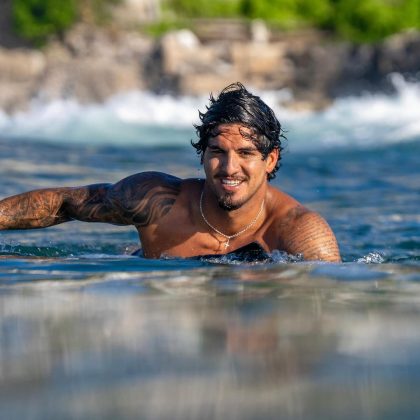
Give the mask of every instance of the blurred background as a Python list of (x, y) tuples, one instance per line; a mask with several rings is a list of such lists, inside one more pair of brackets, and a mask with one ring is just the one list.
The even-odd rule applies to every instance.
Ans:
[(420, 65), (420, 0), (213, 0), (71, 0), (64, 2), (57, 0), (0, 0), (0, 108), (9, 113), (28, 108), (31, 99), (46, 101), (74, 98), (80, 103), (100, 103), (121, 92), (144, 91), (177, 95), (207, 95), (237, 80), (256, 89), (284, 91), (281, 102), (290, 109), (301, 110), (325, 109), (336, 97), (381, 91), (391, 93), (397, 90), (389, 75), (399, 73), (408, 81), (418, 80)]
[[(239, 81), (263, 97), (292, 131), (305, 129), (324, 143), (341, 145), (345, 129), (357, 127), (356, 141), (371, 144), (372, 131), (388, 140), (415, 140), (419, 132), (418, 119), (420, 63), (420, 0), (214, 0), (68, 0), (0, 0), (0, 130), (4, 137), (33, 137), (56, 141), (63, 137), (72, 142), (79, 141), (139, 143), (138, 131), (146, 126), (187, 127), (191, 137), (191, 124), (197, 121), (197, 109), (203, 109), (210, 92), (217, 93), (230, 83)], [(180, 144), (176, 133), (173, 139), (166, 136), (150, 143)], [(328, 123), (327, 134), (323, 123), (320, 137), (312, 124), (319, 119)], [(301, 133), (296, 132), (295, 145), (301, 144)]]

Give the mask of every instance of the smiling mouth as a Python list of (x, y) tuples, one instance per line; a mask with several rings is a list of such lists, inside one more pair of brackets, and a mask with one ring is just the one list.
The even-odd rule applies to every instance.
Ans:
[(242, 183), (242, 180), (238, 180), (226, 179), (222, 178), (221, 181), (222, 185), (228, 186), (229, 187), (233, 187), (237, 186)]

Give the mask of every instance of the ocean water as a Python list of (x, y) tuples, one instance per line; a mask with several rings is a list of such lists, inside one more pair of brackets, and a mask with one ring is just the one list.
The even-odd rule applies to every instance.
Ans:
[[(281, 168), (273, 183), (323, 215), (336, 233), (344, 264), (295, 262), (278, 252), (270, 264), (243, 264), (227, 259), (201, 262), (181, 259), (147, 260), (129, 255), (139, 244), (134, 228), (73, 222), (42, 230), (0, 232), (0, 418), (39, 419), (233, 419), (418, 418), (420, 414), (420, 333), (418, 327), (420, 300), (420, 85), (394, 75), (395, 95), (371, 94), (339, 99), (323, 112), (294, 113), (278, 104), (287, 92), (262, 92), (262, 96), (275, 109), (288, 137)], [(182, 177), (204, 177), (198, 158), (189, 143), (195, 135), (191, 124), (197, 121), (197, 109), (204, 109), (206, 98), (155, 96), (149, 93), (132, 92), (112, 98), (106, 104), (86, 106), (71, 100), (46, 104), (34, 102), (28, 111), (11, 116), (0, 112), (0, 198), (35, 188), (116, 181), (139, 171), (160, 170)]]

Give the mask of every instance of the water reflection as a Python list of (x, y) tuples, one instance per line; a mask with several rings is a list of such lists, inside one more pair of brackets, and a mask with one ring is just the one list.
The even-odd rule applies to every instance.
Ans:
[[(159, 418), (166, 419), (209, 418), (232, 419), (283, 418), (372, 418), (413, 417), (420, 408), (417, 389), (420, 385), (420, 333), (418, 329), (420, 306), (420, 285), (416, 282), (396, 282), (389, 279), (363, 282), (335, 282), (323, 276), (322, 268), (308, 280), (303, 273), (314, 271), (313, 267), (288, 265), (283, 268), (236, 270), (226, 268), (208, 269), (206, 282), (201, 271), (163, 281), (157, 275), (149, 281), (149, 293), (131, 288), (115, 295), (113, 286), (100, 292), (99, 281), (76, 283), (44, 282), (0, 289), (0, 418)], [(202, 287), (191, 288), (195, 275)]]

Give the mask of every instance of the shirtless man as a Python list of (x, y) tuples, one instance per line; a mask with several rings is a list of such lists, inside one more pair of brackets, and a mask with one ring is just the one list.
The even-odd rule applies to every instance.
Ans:
[(258, 242), (265, 251), (281, 250), (293, 255), (301, 254), (305, 260), (340, 261), (340, 254), (334, 234), (324, 219), (318, 214), (304, 207), (293, 198), (268, 184), (280, 166), (280, 158), (282, 133), (281, 126), (271, 109), (258, 97), (251, 94), (241, 84), (237, 83), (226, 87), (217, 98), (210, 97), (210, 103), (205, 113), (200, 113), (201, 125), (195, 126), (199, 139), (193, 145), (200, 156), (206, 175), (206, 180), (190, 179), (183, 180), (167, 174), (155, 172), (143, 172), (128, 177), (114, 184), (98, 184), (80, 187), (52, 188), (32, 191), (0, 200), (0, 230), (42, 228), (73, 220), (92, 222), (103, 222), (121, 225), (134, 225), (138, 231), (144, 256), (148, 258), (158, 258), (162, 256), (188, 257), (213, 254), (225, 254), (240, 248), (252, 242)]

